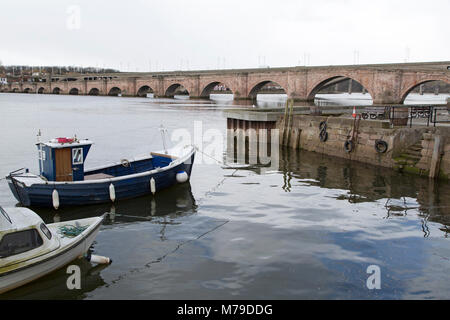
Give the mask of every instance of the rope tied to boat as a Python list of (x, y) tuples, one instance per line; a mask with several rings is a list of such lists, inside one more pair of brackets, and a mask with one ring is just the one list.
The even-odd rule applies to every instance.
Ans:
[(79, 235), (86, 230), (89, 226), (77, 226), (69, 225), (66, 225), (59, 227), (59, 233), (60, 233), (64, 236), (71, 238), (75, 237)]
[(237, 169), (234, 167), (229, 165), (223, 161), (221, 160), (219, 160), (203, 151), (196, 147), (196, 150), (206, 156), (215, 161), (221, 165), (231, 169)]

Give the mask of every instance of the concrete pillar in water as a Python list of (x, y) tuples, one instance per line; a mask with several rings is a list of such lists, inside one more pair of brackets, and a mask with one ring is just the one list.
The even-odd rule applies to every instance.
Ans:
[(351, 94), (352, 94), (352, 86), (353, 80), (351, 79), (349, 79), (348, 93)]
[(439, 88), (438, 84), (435, 88), (434, 93), (435, 95), (439, 95)]

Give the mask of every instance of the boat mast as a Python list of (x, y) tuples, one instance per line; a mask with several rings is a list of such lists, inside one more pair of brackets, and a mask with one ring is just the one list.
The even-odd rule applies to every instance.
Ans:
[(161, 125), (160, 129), (159, 129), (161, 133), (163, 145), (164, 150), (165, 154), (169, 154), (168, 153), (166, 146), (165, 135), (167, 133), (167, 129), (162, 126), (164, 125)]
[(37, 136), (37, 141), (39, 145), (39, 152), (40, 168), (40, 175), (44, 169), (43, 166), (43, 156), (42, 143), (40, 141), (41, 134), (41, 130), (39, 128)]

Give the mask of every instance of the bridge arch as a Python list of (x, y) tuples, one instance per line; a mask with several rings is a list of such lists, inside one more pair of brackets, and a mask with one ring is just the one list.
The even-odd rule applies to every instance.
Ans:
[(122, 92), (122, 90), (118, 87), (114, 87), (110, 89), (108, 93), (108, 96), (119, 96)]
[(311, 87), (307, 95), (307, 101), (314, 101), (316, 95), (323, 89), (331, 85), (340, 84), (338, 83), (350, 80), (354, 83), (359, 84), (362, 88), (364, 90), (369, 94), (372, 100), (374, 96), (371, 88), (366, 85), (362, 80), (357, 78), (350, 75), (342, 74), (339, 74), (331, 76), (327, 76), (315, 82)]
[(40, 87), (38, 90), (38, 94), (42, 94), (45, 93), (45, 88), (44, 87)]
[(185, 95), (189, 96), (190, 93), (189, 92), (187, 88), (180, 83), (174, 83), (170, 85), (169, 85), (165, 91), (165, 96), (168, 97), (174, 97), (178, 92), (179, 94), (180, 95)]
[(12, 89), (11, 92), (16, 93), (20, 91), (20, 89), (16, 87)]
[(71, 90), (70, 88), (69, 95), (78, 95), (79, 93), (79, 89), (77, 88), (72, 88)]
[(32, 89), (28, 87), (24, 89), (23, 92), (26, 93), (31, 93), (32, 91)]
[(61, 93), (61, 89), (59, 87), (55, 87), (52, 91), (53, 94), (60, 94)]
[(88, 95), (94, 96), (98, 96), (100, 94), (100, 90), (97, 88), (93, 88), (89, 91)]
[(443, 82), (447, 84), (450, 84), (450, 81), (447, 79), (436, 77), (432, 77), (434, 78), (428, 78), (417, 81), (412, 84), (411, 84), (402, 91), (401, 96), (401, 102), (399, 103), (404, 103), (404, 102), (410, 93), (415, 89), (421, 85), (424, 84), (432, 82), (439, 82), (437, 81)]
[(226, 84), (220, 81), (212, 81), (203, 88), (201, 92), (200, 97), (205, 98), (209, 98), (211, 93), (214, 91), (218, 91), (216, 92), (222, 94), (233, 94), (233, 90)]
[(280, 91), (276, 93), (285, 94), (287, 94), (287, 91), (285, 87), (274, 81), (270, 80), (262, 80), (250, 86), (250, 88), (251, 88), (249, 92), (248, 97), (252, 99), (256, 99), (259, 92), (260, 92), (266, 88), (268, 89), (270, 88), (276, 91)]
[(150, 87), (152, 86), (147, 85), (143, 85), (138, 89), (137, 94), (137, 96), (142, 97), (147, 97), (145, 96), (149, 93), (154, 93), (154, 90)]

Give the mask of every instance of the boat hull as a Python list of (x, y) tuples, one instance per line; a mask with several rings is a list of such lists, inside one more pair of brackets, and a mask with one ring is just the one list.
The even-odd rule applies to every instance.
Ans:
[(54, 254), (47, 257), (34, 263), (13, 269), (13, 270), (0, 273), (0, 294), (24, 285), (57, 270), (69, 264), (86, 253), (94, 241), (99, 231), (103, 218), (100, 218), (93, 228), (84, 235), (80, 236), (80, 239), (76, 241), (72, 244)]
[(172, 186), (178, 183), (176, 177), (177, 173), (184, 170), (190, 177), (194, 160), (195, 152), (183, 162), (175, 166), (153, 173), (127, 178), (122, 178), (118, 180), (112, 179), (104, 179), (104, 182), (80, 183), (51, 183), (53, 182), (35, 184), (28, 186), (22, 183), (18, 183), (11, 178), (8, 178), (8, 183), (11, 190), (16, 199), (23, 205), (29, 207), (53, 207), (52, 195), (54, 190), (57, 190), (59, 199), (59, 206), (72, 206), (98, 204), (111, 202), (110, 185), (113, 184), (115, 192), (115, 201), (142, 196), (151, 193), (151, 178), (155, 180), (155, 192)]

